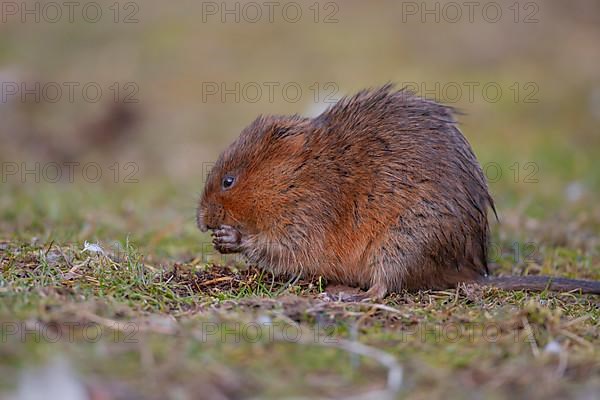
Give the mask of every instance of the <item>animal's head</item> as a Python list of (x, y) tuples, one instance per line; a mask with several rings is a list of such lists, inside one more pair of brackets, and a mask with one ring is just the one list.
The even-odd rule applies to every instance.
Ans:
[(289, 202), (293, 201), (295, 189), (299, 188), (298, 178), (305, 160), (303, 156), (305, 145), (306, 131), (309, 127), (309, 120), (298, 117), (259, 117), (251, 125), (244, 129), (238, 139), (223, 152), (209, 173), (197, 211), (197, 224), (202, 232), (217, 228), (222, 225), (230, 225), (245, 233), (256, 233), (268, 225), (273, 217), (281, 216), (289, 206)]

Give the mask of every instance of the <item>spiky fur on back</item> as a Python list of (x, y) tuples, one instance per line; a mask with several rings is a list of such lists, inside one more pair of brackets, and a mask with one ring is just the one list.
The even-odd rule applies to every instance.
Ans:
[[(483, 173), (470, 146), (457, 127), (452, 109), (418, 97), (406, 90), (394, 90), (390, 84), (375, 90), (366, 90), (342, 100), (314, 119), (278, 116), (260, 117), (244, 130), (239, 137), (220, 157), (210, 174), (199, 209), (209, 226), (234, 225), (243, 234), (242, 251), (249, 260), (277, 274), (315, 276), (322, 276), (331, 281), (364, 287), (383, 285), (388, 290), (454, 287), (457, 282), (473, 280), (487, 273), (486, 252), (488, 237), (487, 207), (493, 205)], [(234, 174), (237, 178), (236, 186), (223, 193), (219, 185), (225, 174)]]

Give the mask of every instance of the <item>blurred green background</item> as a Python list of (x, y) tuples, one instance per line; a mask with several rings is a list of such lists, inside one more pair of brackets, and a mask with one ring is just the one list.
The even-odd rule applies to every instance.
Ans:
[[(86, 388), (103, 388), (95, 398), (143, 398), (118, 393), (122, 385), (149, 398), (243, 398), (259, 392), (261, 398), (279, 398), (290, 394), (352, 396), (383, 386), (385, 373), (371, 362), (331, 348), (275, 343), (199, 341), (197, 334), (204, 321), (279, 321), (311, 328), (334, 322), (339, 337), (358, 341), (390, 354), (405, 367), (405, 395), (410, 398), (597, 398), (600, 372), (597, 298), (568, 294), (454, 290), (392, 295), (380, 309), (324, 303), (316, 296), (322, 284), (276, 282), (266, 275), (208, 266), (231, 261), (216, 258), (209, 239), (195, 227), (195, 209), (207, 171), (220, 153), (258, 114), (316, 114), (341, 96), (391, 81), (459, 109), (461, 127), (485, 170), (501, 221), (492, 218), (491, 271), (497, 275), (548, 275), (599, 280), (600, 271), (600, 4), (597, 0), (547, 1), (317, 1), (250, 2), (97, 0), (74, 2), (0, 1), (0, 326), (4, 345), (0, 347), (0, 393), (41, 393), (42, 398), (53, 398), (49, 382), (28, 370), (42, 360), (58, 354), (69, 362), (46, 367), (61, 376), (79, 375)], [(6, 334), (6, 327), (58, 321), (94, 322), (115, 330), (115, 322), (139, 323), (139, 343), (129, 344), (106, 337), (97, 343), (82, 339), (57, 344)], [(453, 340), (407, 335), (446, 325), (482, 327), (490, 323), (502, 331), (500, 340), (490, 342), (485, 333)], [(111, 257), (92, 253), (87, 242), (100, 244)]]
[[(460, 2), (345, 1), (341, 2), (244, 2), (152, 1), (115, 3), (111, 0), (94, 2), (94, 7), (61, 7), (62, 17), (46, 2), (3, 2), (0, 29), (0, 79), (4, 93), (0, 107), (0, 156), (3, 167), (1, 205), (3, 235), (63, 237), (88, 240), (130, 233), (144, 244), (171, 243), (176, 253), (197, 251), (189, 247), (199, 236), (194, 227), (194, 207), (209, 165), (257, 114), (316, 114), (330, 100), (390, 81), (460, 109), (462, 129), (485, 169), (502, 221), (509, 226), (539, 226), (542, 221), (575, 221), (597, 233), (600, 211), (596, 203), (600, 189), (600, 3), (593, 0), (529, 2), (499, 1), (467, 4)], [(74, 171), (75, 181), (49, 182), (43, 168), (51, 162), (80, 162)], [(82, 168), (93, 161), (101, 167), (103, 177), (95, 184), (84, 178)], [(35, 182), (36, 173), (21, 177), (24, 168), (32, 168), (39, 161), (40, 184)], [(62, 95), (54, 102), (56, 85), (62, 88)], [(103, 91), (97, 102), (93, 97), (97, 87)], [(69, 82), (75, 87), (70, 99)]]

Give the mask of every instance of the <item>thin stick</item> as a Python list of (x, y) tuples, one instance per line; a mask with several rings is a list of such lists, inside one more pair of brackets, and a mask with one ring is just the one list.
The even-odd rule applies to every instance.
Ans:
[(335, 348), (354, 354), (370, 358), (374, 360), (383, 366), (388, 369), (386, 389), (383, 391), (373, 391), (356, 396), (350, 398), (356, 400), (363, 399), (395, 399), (402, 388), (403, 380), (403, 369), (394, 356), (376, 348), (368, 346), (362, 343), (338, 338), (332, 338), (326, 341), (315, 338), (309, 341), (305, 335), (301, 335), (299, 340), (293, 340), (277, 335), (274, 339), (286, 342), (308, 345), (318, 345), (326, 347)]

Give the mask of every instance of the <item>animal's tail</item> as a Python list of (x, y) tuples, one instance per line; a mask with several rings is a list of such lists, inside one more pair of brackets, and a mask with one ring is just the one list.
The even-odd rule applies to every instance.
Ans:
[(546, 290), (562, 292), (575, 291), (579, 291), (583, 293), (600, 295), (600, 281), (581, 280), (565, 278), (544, 276), (510, 276), (506, 277), (487, 277), (481, 282), (486, 285), (496, 287), (505, 290), (519, 290), (542, 291)]

